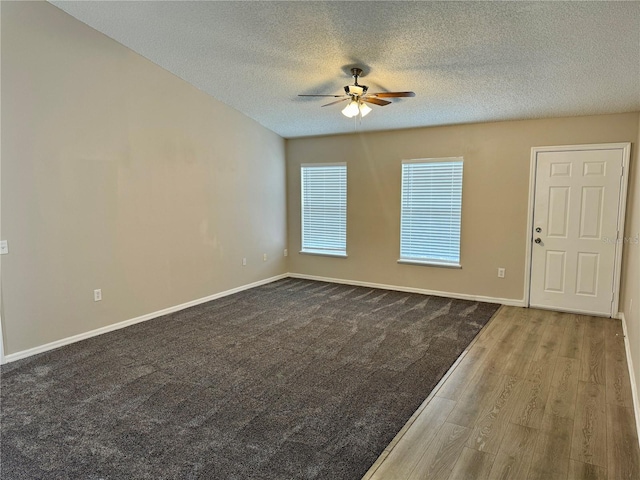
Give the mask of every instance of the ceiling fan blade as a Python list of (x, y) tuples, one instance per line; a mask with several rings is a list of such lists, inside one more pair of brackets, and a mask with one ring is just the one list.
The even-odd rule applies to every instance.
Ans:
[(378, 98), (382, 98), (405, 97), (414, 97), (417, 95), (413, 92), (409, 91), (407, 92), (390, 92), (372, 93), (368, 95), (370, 95)]
[(300, 94), (297, 96), (310, 97), (333, 97), (337, 98), (344, 97), (347, 95), (333, 95), (315, 94)]
[(368, 97), (360, 99), (366, 103), (370, 103), (378, 105), (383, 106), (390, 104), (391, 102), (384, 100), (371, 97)]
[(321, 106), (322, 107), (324, 107), (332, 105), (348, 100), (350, 98), (344, 98)]

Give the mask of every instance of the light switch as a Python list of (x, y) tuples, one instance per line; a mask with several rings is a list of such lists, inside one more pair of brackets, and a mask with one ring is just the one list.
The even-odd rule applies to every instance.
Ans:
[(8, 246), (8, 241), (6, 240), (1, 240), (0, 243), (0, 254), (7, 254), (9, 253)]

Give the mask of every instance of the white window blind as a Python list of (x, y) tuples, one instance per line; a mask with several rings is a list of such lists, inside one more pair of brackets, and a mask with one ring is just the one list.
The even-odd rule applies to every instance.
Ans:
[(318, 164), (301, 166), (302, 222), (302, 252), (342, 256), (346, 256), (346, 221), (347, 193), (346, 189), (347, 169), (345, 162), (338, 164)]
[(404, 161), (402, 165), (401, 232), (400, 261), (435, 264), (450, 266), (460, 266), (460, 240), (463, 162), (461, 158), (449, 159)]

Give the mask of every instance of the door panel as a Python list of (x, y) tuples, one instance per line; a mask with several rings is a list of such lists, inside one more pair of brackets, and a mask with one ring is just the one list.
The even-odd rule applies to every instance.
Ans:
[(571, 174), (571, 163), (563, 163), (560, 162), (556, 163), (551, 163), (551, 177), (570, 176)]
[(565, 274), (566, 260), (565, 262), (566, 252), (560, 251), (546, 251), (547, 255), (545, 269), (545, 292), (563, 293), (565, 289)]
[(599, 267), (599, 254), (580, 252), (578, 254), (578, 269), (576, 283), (576, 294), (581, 295), (597, 296), (597, 291)]
[(602, 162), (584, 162), (583, 169), (583, 176), (604, 176), (606, 169), (606, 163)]
[(623, 150), (619, 148), (582, 149), (537, 152), (535, 170), (535, 190), (533, 224), (533, 239), (540, 239), (532, 244), (531, 265), (530, 305), (537, 307), (610, 315), (613, 296), (616, 250), (616, 242), (604, 242), (605, 238), (618, 238), (618, 214), (623, 158)]
[(580, 239), (601, 239), (601, 230), (603, 210), (603, 203), (604, 187), (582, 187), (582, 198), (580, 216)]
[(552, 187), (549, 188), (549, 206), (547, 228), (548, 236), (566, 238), (568, 225), (569, 201), (570, 187)]

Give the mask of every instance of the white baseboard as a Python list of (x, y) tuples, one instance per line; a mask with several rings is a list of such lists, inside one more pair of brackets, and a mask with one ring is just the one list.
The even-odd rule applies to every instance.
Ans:
[(524, 300), (520, 300), (483, 296), (431, 290), (418, 288), (358, 281), (353, 280), (341, 279), (294, 273), (289, 273), (288, 276), (292, 278), (297, 278), (358, 286), (413, 293), (468, 300), (522, 307), (526, 306)]
[(252, 283), (214, 294), (174, 306), (127, 320), (59, 340), (43, 345), (4, 356), (3, 363), (8, 363), (51, 350), (76, 342), (89, 338), (133, 325), (204, 303), (249, 289), (276, 281), (288, 277), (287, 273), (257, 281)]
[(638, 437), (639, 446), (640, 444), (640, 400), (637, 383), (636, 384), (634, 367), (631, 356), (630, 346), (628, 336), (626, 320), (625, 316), (623, 312), (619, 312), (618, 317), (622, 322), (626, 355), (632, 393), (634, 410), (636, 425), (636, 430)]

